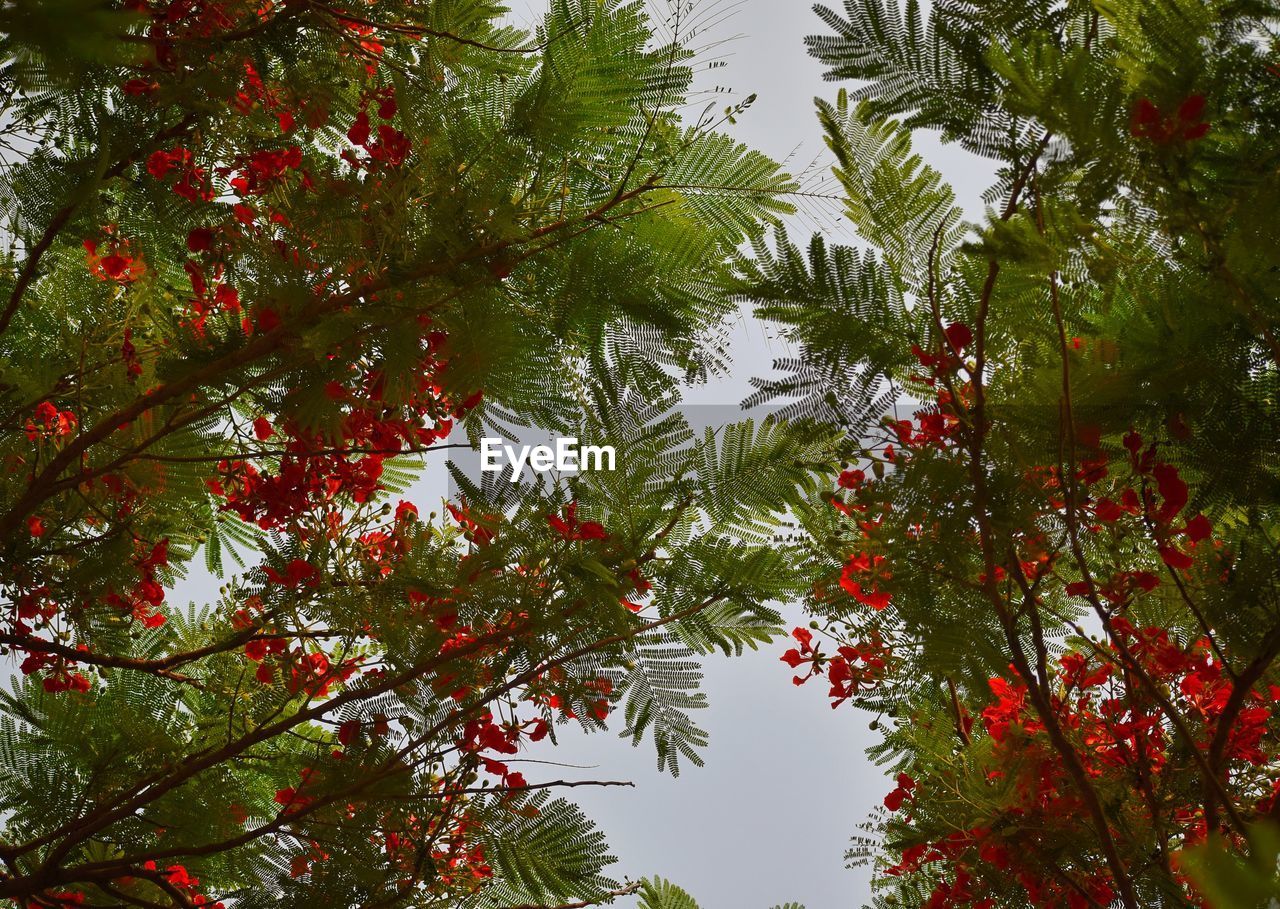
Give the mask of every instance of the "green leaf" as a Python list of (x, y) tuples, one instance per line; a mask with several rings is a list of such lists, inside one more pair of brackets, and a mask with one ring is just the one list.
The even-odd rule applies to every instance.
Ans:
[(661, 878), (643, 879), (640, 894), (639, 909), (699, 909), (698, 904), (686, 891), (671, 882)]

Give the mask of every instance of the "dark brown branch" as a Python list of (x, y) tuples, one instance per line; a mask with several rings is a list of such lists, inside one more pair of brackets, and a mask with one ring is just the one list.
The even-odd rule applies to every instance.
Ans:
[(964, 721), (964, 714), (959, 699), (956, 684), (950, 676), (946, 680), (956, 732), (962, 743), (967, 747), (972, 744), (972, 739)]
[[(998, 260), (991, 258), (981, 291), (975, 329), (975, 366), (972, 372), (974, 398), (972, 426), (968, 430), (969, 473), (974, 492), (974, 506), (985, 569), (984, 593), (993, 606), (1001, 623), (1016, 669), (1026, 683), (1032, 704), (1090, 816), (1107, 864), (1126, 909), (1140, 909), (1129, 871), (1119, 853), (1106, 813), (1073, 745), (1066, 737), (1057, 720), (1049, 694), (1041, 685), (1039, 672), (1034, 671), (1027, 658), (1018, 632), (1016, 618), (1009, 610), (997, 587), (996, 574), (997, 560), (994, 535), (990, 525), (991, 510), (984, 465), (985, 409), (986, 327), (1000, 266)], [(1052, 134), (1047, 130), (1036, 150), (1017, 175), (1001, 218), (1008, 221), (1018, 209), (1022, 194)], [(1042, 662), (1043, 638), (1036, 637), (1037, 661)], [(1025, 606), (1033, 612), (1038, 608), (1033, 596)]]

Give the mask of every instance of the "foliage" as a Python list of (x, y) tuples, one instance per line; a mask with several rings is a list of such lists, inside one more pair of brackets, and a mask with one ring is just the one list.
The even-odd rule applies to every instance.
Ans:
[[(744, 424), (698, 440), (672, 409), (681, 380), (718, 369), (717, 332), (734, 307), (731, 259), (739, 245), (785, 211), (792, 182), (764, 157), (678, 119), (696, 61), (681, 35), (658, 41), (639, 2), (556, 0), (534, 35), (509, 26), (491, 0), (392, 0), (336, 6), (317, 0), (55, 0), (0, 9), (4, 146), (0, 202), (9, 248), (0, 271), (1, 646), (24, 676), (0, 701), (0, 899), (18, 906), (492, 906), (604, 900), (618, 893), (602, 836), (573, 805), (546, 790), (611, 781), (525, 779), (517, 755), (550, 746), (566, 722), (597, 730), (621, 706), (628, 736), (656, 738), (662, 767), (698, 758), (699, 656), (769, 641), (779, 618), (766, 603), (797, 592), (792, 559), (772, 541), (786, 509), (811, 493), (831, 447), (816, 433)], [(438, 516), (398, 498), (459, 422), (470, 439), (511, 422), (627, 440), (618, 470), (552, 486), (469, 487)], [(199, 557), (222, 585), (216, 600), (183, 609), (168, 600)]]
[[(658, 878), (641, 880), (639, 889), (640, 901), (637, 909), (699, 909), (698, 904), (686, 891), (671, 882)], [(789, 903), (774, 909), (805, 909), (800, 904)]]
[(1277, 871), (1280, 854), (1280, 839), (1273, 824), (1260, 823), (1247, 830), (1249, 845), (1248, 855), (1242, 855), (1236, 844), (1220, 842), (1217, 836), (1185, 853), (1183, 864), (1199, 889), (1217, 906), (1227, 909), (1244, 909), (1273, 902), (1280, 894), (1280, 882)]
[[(846, 426), (844, 473), (798, 516), (808, 531), (812, 621), (783, 656), (801, 684), (821, 676), (834, 702), (876, 710), (885, 739), (871, 752), (897, 779), (852, 857), (877, 863), (876, 907), (1264, 906), (1275, 896), (1273, 823), (1280, 793), (1280, 551), (1279, 280), (1274, 203), (1280, 196), (1280, 62), (1276, 3), (1157, 0), (999, 4), (938, 0), (927, 17), (918, 3), (846, 1), (842, 12), (818, 8), (828, 30), (809, 43), (832, 77), (858, 83), (818, 109), (853, 222), (869, 250), (835, 249), (816, 239), (805, 256), (783, 235), (739, 263), (743, 294), (782, 326), (801, 351), (755, 397)], [(944, 180), (910, 150), (911, 131), (930, 128), (1000, 166), (983, 225), (964, 228)]]

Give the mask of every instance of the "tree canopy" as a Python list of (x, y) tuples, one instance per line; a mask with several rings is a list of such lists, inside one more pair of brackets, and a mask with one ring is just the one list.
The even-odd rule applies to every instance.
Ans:
[[(598, 902), (619, 891), (602, 834), (555, 789), (613, 781), (547, 778), (516, 761), (553, 743), (561, 723), (600, 729), (615, 711), (626, 736), (655, 739), (661, 767), (699, 761), (699, 655), (758, 646), (780, 620), (768, 604), (798, 592), (794, 560), (771, 540), (789, 502), (800, 502), (832, 455), (821, 433), (742, 423), (697, 438), (675, 408), (681, 382), (722, 368), (721, 325), (735, 309), (732, 252), (785, 210), (792, 183), (773, 162), (716, 132), (717, 121), (682, 122), (695, 60), (678, 22), (651, 23), (638, 3), (556, 0), (534, 34), (506, 25), (501, 4), (479, 0), (331, 4), (315, 0), (54, 0), (0, 8), (4, 144), (0, 205), (9, 247), (0, 274), (1, 649), (20, 669), (21, 683), (0, 693), (0, 899), (18, 906), (503, 906)], [(516, 422), (570, 433), (623, 450), (618, 469), (555, 485), (485, 486), (467, 483), (439, 514), (403, 498), (423, 454)], [(175, 583), (201, 569), (222, 583), (216, 598), (186, 608), (170, 601)]]
[[(1179, 0), (995, 4), (939, 0), (926, 16), (919, 3), (847, 2), (842, 9), (817, 8), (826, 30), (808, 42), (832, 80), (854, 82), (818, 108), (851, 220), (866, 248), (760, 242), (742, 265), (747, 293), (802, 349), (783, 376), (760, 382), (763, 395), (846, 428), (846, 463), (836, 489), (808, 507), (811, 627), (797, 628), (786, 660), (800, 685), (821, 676), (833, 702), (873, 710), (884, 741), (871, 752), (897, 779), (850, 858), (875, 862), (878, 907), (1257, 907), (1274, 904), (1280, 712), (1280, 578), (1277, 574), (1280, 283), (1274, 203), (1280, 188), (1277, 4)], [(948, 183), (912, 149), (914, 131), (930, 130), (999, 166), (982, 224), (966, 225)]]
[[(841, 89), (816, 108), (856, 246), (793, 241), (784, 222), (797, 182), (720, 131), (752, 102), (690, 115), (697, 56), (685, 1), (654, 20), (639, 1), (554, 0), (533, 32), (513, 27), (491, 0), (49, 0), (0, 6), (0, 212), (7, 247), (0, 273), (0, 654), (18, 675), (0, 694), (0, 900), (25, 909), (64, 907), (435, 907), (569, 909), (629, 898), (645, 909), (697, 909), (691, 894), (666, 880), (615, 881), (605, 837), (561, 790), (627, 782), (545, 773), (544, 757), (569, 724), (653, 742), (662, 771), (700, 762), (701, 658), (773, 645), (798, 684), (825, 687), (832, 706), (871, 715), (891, 787), (849, 854), (875, 866), (875, 908), (1258, 909), (1280, 897), (1280, 408), (1280, 8), (1274, 0), (851, 1), (822, 7), (808, 49)], [(547, 482), (483, 483), (453, 470), (455, 492), (436, 509), (411, 493), (426, 455), (530, 426), (618, 449), (617, 467)], [(774, 418), (697, 431), (679, 410), (682, 388), (728, 368), (727, 325), (745, 303), (795, 346), (745, 403), (776, 405)], [(912, 144), (923, 130), (997, 166), (978, 224)], [(175, 588), (198, 575), (222, 585), (206, 602), (177, 605)], [(812, 619), (779, 648), (785, 603)]]

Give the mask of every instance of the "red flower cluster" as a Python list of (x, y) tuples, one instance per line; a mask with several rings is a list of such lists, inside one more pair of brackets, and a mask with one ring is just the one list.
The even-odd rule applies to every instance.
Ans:
[(930, 370), (932, 375), (922, 383), (932, 387), (939, 377), (946, 373), (955, 373), (963, 364), (964, 350), (974, 342), (971, 329), (963, 323), (953, 323), (943, 330), (941, 343), (936, 346), (934, 352), (928, 352), (918, 345), (912, 345), (912, 352), (922, 366)]
[(148, 628), (157, 627), (165, 623), (167, 617), (162, 613), (153, 611), (162, 605), (165, 599), (165, 590), (156, 577), (158, 570), (168, 565), (168, 539), (163, 539), (134, 559), (134, 564), (138, 571), (138, 580), (127, 594), (123, 595), (115, 592), (108, 593), (104, 598), (105, 602), (114, 607), (130, 614)]
[[(941, 449), (947, 448), (952, 443), (952, 439), (960, 423), (951, 405), (951, 395), (947, 392), (940, 392), (937, 399), (937, 404), (924, 407), (914, 413), (914, 420), (898, 420), (893, 422), (891, 427), (896, 434), (898, 443), (904, 449), (916, 449), (930, 447)], [(895, 459), (890, 455), (889, 460)]]
[(60, 656), (39, 650), (28, 650), (27, 655), (20, 665), (20, 670), (24, 675), (43, 674), (42, 685), (45, 691), (55, 693), (66, 691), (87, 692), (91, 687), (91, 680), (81, 672), (73, 671), (78, 664)]
[(130, 284), (142, 277), (147, 271), (141, 256), (133, 251), (130, 243), (110, 236), (112, 230), (108, 228), (109, 240), (106, 252), (99, 252), (99, 243), (89, 238), (83, 241), (89, 272), (102, 281), (110, 281), (125, 285)]
[[(247, 461), (225, 461), (218, 464), (219, 477), (206, 483), (213, 494), (226, 499), (225, 508), (266, 529), (280, 527), (345, 495), (358, 503), (367, 502), (379, 491), (383, 462), (389, 455), (426, 446), (447, 437), (453, 428), (452, 416), (465, 414), (469, 404), (454, 405), (444, 396), (433, 378), (442, 365), (431, 352), (420, 363), (415, 387), (394, 405), (384, 400), (386, 378), (376, 370), (363, 375), (358, 395), (349, 395), (345, 386), (336, 383), (332, 396), (349, 402), (341, 421), (341, 442), (303, 431), (291, 420), (273, 427), (264, 417), (255, 422), (255, 433), (261, 441), (279, 436), (283, 438), (279, 467), (274, 474), (264, 473)], [(433, 339), (431, 349), (438, 349), (441, 339)]]
[[(192, 254), (201, 255), (201, 259), (188, 259), (183, 266), (192, 286), (194, 297), (188, 303), (192, 316), (188, 324), (197, 338), (204, 338), (208, 317), (217, 313), (240, 314), (242, 307), (239, 292), (225, 280), (225, 267), (214, 254), (215, 245), (220, 238), (229, 236), (229, 229), (202, 227), (190, 231), (187, 240), (187, 248)], [(251, 333), (251, 325), (244, 333)]]
[(156, 150), (147, 159), (147, 172), (157, 180), (168, 183), (172, 179), (171, 188), (174, 193), (192, 203), (209, 202), (214, 199), (215, 193), (207, 169), (196, 165), (193, 153), (188, 149), (181, 147), (175, 147), (168, 150)]
[(386, 87), (365, 95), (355, 119), (347, 132), (347, 137), (352, 144), (363, 149), (367, 155), (360, 157), (350, 150), (343, 152), (343, 158), (358, 169), (375, 169), (379, 167), (397, 167), (403, 163), (412, 151), (412, 144), (405, 134), (388, 123), (382, 123), (373, 127), (368, 109), (376, 102), (376, 115), (383, 120), (390, 120), (396, 116), (397, 106), (392, 88)]
[(1158, 144), (1166, 144), (1176, 141), (1193, 141), (1203, 138), (1210, 130), (1211, 124), (1203, 119), (1207, 101), (1203, 95), (1193, 94), (1181, 102), (1173, 115), (1166, 115), (1149, 98), (1143, 97), (1137, 101), (1132, 111), (1130, 131), (1135, 138), (1143, 138)]
[(310, 447), (296, 439), (288, 445), (289, 454), (282, 457), (278, 473), (261, 474), (255, 466), (245, 461), (223, 461), (218, 464), (220, 479), (206, 481), (210, 491), (226, 499), (225, 508), (234, 512), (247, 522), (256, 523), (265, 529), (281, 527), (342, 495), (349, 495), (357, 502), (367, 502), (379, 489), (384, 455), (368, 455), (355, 460), (339, 455), (308, 455)]
[[(1195, 514), (1179, 527), (1177, 521), (1189, 502), (1189, 491), (1176, 466), (1159, 460), (1155, 444), (1144, 447), (1143, 438), (1134, 431), (1124, 436), (1124, 445), (1129, 452), (1133, 477), (1140, 486), (1123, 485), (1118, 496), (1099, 498), (1088, 507), (1100, 525), (1115, 525), (1128, 517), (1139, 518), (1142, 526), (1151, 528), (1156, 548), (1163, 562), (1172, 569), (1185, 570), (1194, 566), (1193, 554), (1199, 544), (1212, 536), (1212, 523), (1202, 514)], [(1127, 600), (1126, 589), (1152, 590), (1159, 580), (1149, 573), (1128, 571), (1118, 575), (1104, 586), (1103, 594), (1117, 605)], [(1088, 593), (1087, 585), (1073, 584), (1068, 587), (1068, 593), (1083, 594)]]
[(547, 515), (546, 519), (549, 525), (564, 539), (569, 541), (600, 540), (608, 539), (609, 535), (603, 526), (599, 522), (589, 521), (579, 523), (577, 517), (577, 502), (573, 501), (566, 506), (563, 518), (555, 515)]
[(880, 582), (891, 580), (892, 574), (884, 568), (885, 556), (862, 553), (850, 556), (841, 573), (840, 586), (860, 603), (870, 606), (877, 610), (884, 610), (891, 602), (892, 594), (880, 589)]
[(301, 169), (303, 159), (301, 147), (295, 144), (283, 148), (258, 150), (237, 160), (236, 166), (219, 172), (229, 175), (236, 170), (229, 182), (230, 187), (241, 197), (260, 196), (277, 187), (285, 184), (289, 171)]
[(474, 515), (467, 506), (466, 502), (462, 501), (457, 505), (450, 503), (446, 503), (446, 508), (451, 516), (463, 529), (465, 539), (480, 545), (486, 545), (494, 540), (496, 533), (491, 527), (501, 519), (495, 516), (484, 516)]
[(516, 789), (525, 787), (527, 783), (522, 773), (511, 771), (507, 764), (479, 754), (486, 750), (506, 755), (518, 754), (521, 734), (526, 727), (532, 729), (530, 741), (538, 741), (549, 731), (544, 721), (537, 720), (527, 724), (512, 722), (500, 726), (495, 722), (492, 714), (488, 713), (468, 722), (464, 727), (459, 746), (464, 752), (480, 755), (480, 761), (486, 771), (501, 778), (502, 786)]
[(246, 657), (251, 661), (259, 664), (255, 674), (257, 679), (261, 684), (268, 685), (273, 683), (275, 679), (275, 671), (272, 665), (266, 661), (269, 656), (282, 656), (288, 652), (288, 641), (282, 637), (268, 639), (262, 638), (256, 638), (246, 643), (244, 650)]
[[(970, 450), (977, 424), (965, 353), (974, 341), (968, 327), (956, 323), (941, 331), (932, 348), (914, 347), (920, 387), (932, 390), (912, 419), (888, 421), (862, 455), (876, 471), (845, 467), (830, 500), (862, 540), (845, 551), (838, 587), (868, 610), (849, 609), (831, 577), (815, 584), (813, 595), (838, 637), (852, 624), (868, 643), (826, 656), (810, 631), (797, 628), (782, 661), (808, 672), (793, 679), (797, 686), (820, 674), (831, 676), (833, 707), (884, 681), (895, 655), (877, 636), (917, 638), (919, 629), (897, 623), (897, 604), (910, 622), (920, 617), (892, 595), (905, 571), (918, 565), (951, 593), (1012, 622), (1019, 637), (1041, 633), (1025, 619), (1028, 611), (1058, 609), (1062, 593), (1090, 600), (1106, 635), (1079, 650), (1056, 651), (1052, 638), (1023, 646), (1047, 662), (1044, 682), (1035, 666), (990, 679), (986, 704), (966, 710), (964, 686), (950, 678), (951, 696), (938, 706), (913, 706), (912, 723), (942, 722), (957, 742), (957, 761), (905, 774), (884, 800), (889, 841), (907, 843), (891, 875), (921, 875), (928, 883), (926, 907), (989, 907), (1015, 902), (1052, 909), (1110, 905), (1121, 888), (1101, 851), (1047, 870), (1044, 857), (1005, 839), (1009, 830), (1056, 851), (1054, 837), (1081, 834), (1092, 818), (1087, 789), (1095, 788), (1107, 817), (1138, 829), (1157, 829), (1171, 854), (1160, 859), (1176, 869), (1176, 850), (1199, 843), (1230, 814), (1248, 819), (1276, 811), (1280, 688), (1238, 682), (1209, 637), (1189, 639), (1150, 622), (1165, 608), (1153, 593), (1170, 576), (1180, 590), (1161, 592), (1172, 598), (1202, 597), (1201, 586), (1226, 577), (1233, 557), (1215, 537), (1214, 521), (1193, 509), (1192, 490), (1169, 449), (1130, 431), (1123, 439), (1124, 460), (1103, 444), (1101, 428), (1077, 424), (1070, 439), (1073, 462), (1020, 468), (1026, 524), (1019, 530), (1003, 525), (1005, 503), (990, 504), (948, 541), (939, 536), (944, 523), (918, 504), (907, 515), (888, 495), (910, 487), (917, 468), (933, 482), (943, 469), (972, 468)], [(1175, 137), (1164, 118), (1157, 141), (1190, 141), (1205, 134), (1202, 102), (1182, 108)], [(980, 470), (995, 465), (995, 439), (1004, 440), (1006, 415), (989, 406), (979, 439), (988, 444)], [(988, 781), (990, 798), (955, 800), (967, 784), (952, 774)], [(957, 808), (982, 825), (938, 838)], [(1229, 796), (1206, 796), (1208, 764), (1221, 776)], [(1166, 423), (1173, 440), (1185, 440), (1192, 431), (1177, 414)], [(912, 563), (891, 560), (918, 542), (921, 558)], [(937, 507), (953, 508), (925, 481)]]
[[(1179, 790), (1173, 783), (1190, 771), (1184, 751), (1174, 747), (1180, 733), (1169, 723), (1159, 704), (1141, 688), (1133, 687), (1116, 671), (1125, 649), (1154, 683), (1171, 692), (1179, 711), (1194, 723), (1195, 747), (1207, 754), (1234, 688), (1204, 639), (1185, 646), (1174, 643), (1164, 628), (1137, 628), (1123, 618), (1112, 619), (1116, 640), (1099, 660), (1074, 651), (1061, 656), (1053, 705), (1055, 722), (1079, 741), (1078, 752), (1089, 777), (1109, 791), (1132, 791), (1135, 781), (1145, 778), (1147, 788), (1169, 794)], [(997, 677), (989, 681), (994, 700), (982, 711), (983, 728), (994, 744), (987, 773), (991, 780), (1011, 779), (1014, 800), (1000, 811), (1041, 829), (1062, 829), (1085, 809), (1058, 750), (1052, 745), (1044, 723), (1032, 708), (1026, 683), (1014, 675), (1013, 680)], [(989, 906), (991, 897), (979, 890), (971, 872), (980, 863), (989, 866), (980, 879), (989, 883), (1002, 875), (1024, 887), (1029, 905), (1045, 907), (1107, 905), (1114, 896), (1108, 876), (1094, 871), (1070, 881), (1043, 878), (1043, 867), (991, 833), (1000, 822), (993, 817), (990, 824), (944, 840), (907, 847), (889, 874), (913, 873), (934, 862), (949, 866), (935, 892), (937, 906)], [(1232, 722), (1225, 740), (1224, 757), (1237, 768), (1236, 791), (1272, 790), (1268, 770), (1274, 757), (1273, 704), (1280, 700), (1280, 691), (1252, 692)], [(1162, 811), (1162, 816), (1179, 818), (1177, 834), (1186, 845), (1202, 841), (1206, 834), (1205, 818), (1194, 798), (1183, 810)], [(899, 777), (899, 786), (886, 799), (885, 805), (894, 812), (917, 794)], [(1145, 815), (1151, 807), (1136, 790), (1130, 810)], [(1255, 787), (1244, 783), (1247, 768), (1256, 768)], [(956, 882), (966, 883), (957, 894)]]
[(899, 773), (896, 780), (897, 786), (884, 797), (884, 805), (891, 812), (898, 812), (907, 801), (914, 801), (915, 797), (914, 792), (917, 786), (916, 781), (906, 773)]
[(263, 570), (270, 583), (292, 588), (296, 588), (305, 584), (312, 585), (318, 582), (318, 573), (315, 567), (304, 559), (295, 558), (286, 565), (283, 573), (270, 566), (264, 566)]
[[(163, 873), (165, 879), (169, 885), (183, 892), (186, 900), (192, 907), (208, 907), (208, 909), (224, 909), (224, 904), (220, 902), (210, 904), (207, 897), (199, 892), (199, 879), (190, 874), (187, 868), (179, 863), (166, 867)], [(145, 871), (153, 872), (157, 870), (156, 862), (148, 861), (143, 867)]]
[(922, 905), (923, 909), (992, 909), (997, 903), (996, 898), (985, 894), (985, 889), (973, 872), (979, 864), (997, 869), (1016, 881), (1026, 891), (1027, 905), (1044, 909), (1080, 909), (1110, 905), (1116, 894), (1106, 875), (1092, 872), (1078, 880), (1045, 879), (1025, 858), (1023, 852), (990, 827), (975, 827), (957, 831), (940, 840), (914, 844), (903, 849), (901, 861), (887, 870), (888, 875), (900, 875), (918, 872), (930, 865), (941, 864), (950, 871), (942, 871), (928, 898)]
[(882, 680), (892, 654), (877, 632), (871, 632), (865, 642), (838, 645), (834, 655), (827, 655), (814, 645), (812, 632), (803, 628), (794, 628), (791, 636), (799, 643), (799, 647), (787, 650), (779, 659), (795, 669), (808, 664), (809, 670), (806, 675), (793, 677), (793, 684), (800, 686), (815, 676), (826, 674), (831, 686), (828, 695), (832, 700), (831, 706), (834, 710), (860, 690), (873, 688)]
[(121, 359), (126, 368), (126, 374), (131, 381), (136, 379), (142, 372), (142, 366), (137, 354), (136, 348), (132, 342), (132, 332), (130, 328), (126, 327), (123, 332), (121, 347)]
[(305, 108), (309, 111), (308, 122), (310, 126), (320, 126), (327, 117), (327, 111), (322, 108), (310, 107), (302, 100), (294, 98), (286, 100), (281, 90), (267, 85), (251, 61), (245, 60), (243, 64), (245, 78), (241, 88), (234, 96), (233, 107), (242, 114), (249, 115), (257, 106), (274, 113), (281, 133), (289, 133), (294, 130), (296, 123), (294, 111)]
[(73, 411), (61, 410), (51, 402), (46, 400), (37, 405), (31, 418), (27, 420), (24, 429), (29, 441), (38, 441), (44, 439), (55, 439), (67, 436), (74, 432), (78, 422)]
[(250, 639), (244, 649), (246, 658), (258, 665), (254, 675), (262, 685), (274, 684), (279, 670), (284, 676), (287, 690), (292, 694), (303, 692), (314, 698), (326, 697), (334, 686), (344, 684), (359, 670), (362, 660), (357, 657), (333, 664), (328, 655), (322, 651), (299, 646), (290, 648), (286, 637), (275, 636)]

